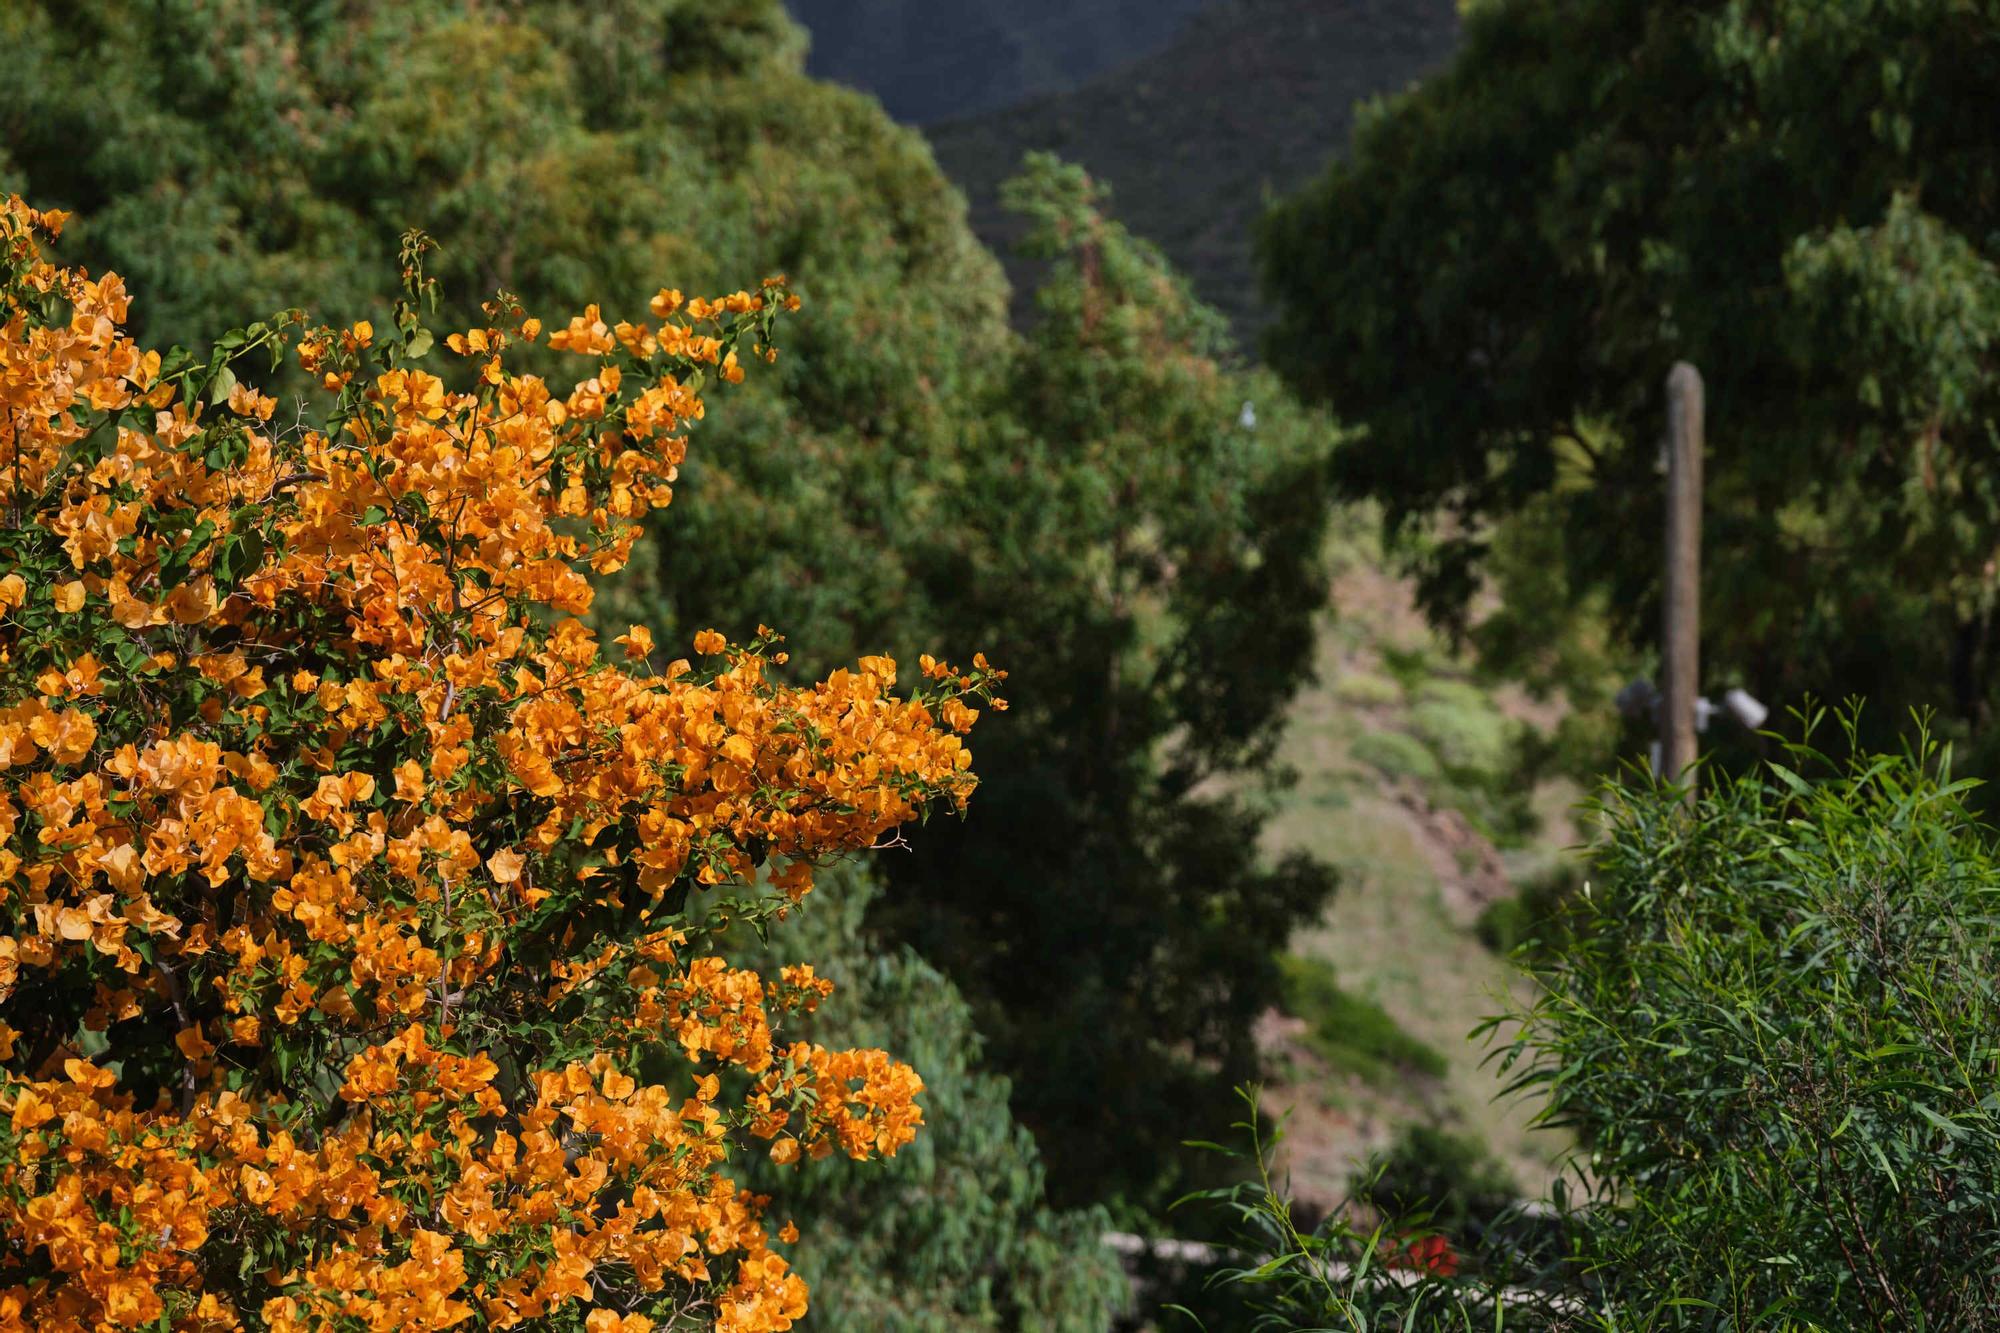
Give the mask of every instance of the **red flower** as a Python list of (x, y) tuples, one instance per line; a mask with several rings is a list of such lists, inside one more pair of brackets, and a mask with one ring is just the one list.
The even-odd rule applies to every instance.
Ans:
[(1446, 1237), (1439, 1235), (1417, 1237), (1398, 1248), (1393, 1248), (1386, 1261), (1390, 1267), (1418, 1270), (1439, 1277), (1454, 1277), (1459, 1270), (1459, 1257)]

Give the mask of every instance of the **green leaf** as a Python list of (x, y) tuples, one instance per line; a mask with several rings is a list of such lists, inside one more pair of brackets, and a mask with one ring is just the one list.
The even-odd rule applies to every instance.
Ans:
[(1913, 1108), (1928, 1121), (1955, 1140), (1966, 1138), (1969, 1132), (1966, 1128), (1921, 1102), (1912, 1102)]

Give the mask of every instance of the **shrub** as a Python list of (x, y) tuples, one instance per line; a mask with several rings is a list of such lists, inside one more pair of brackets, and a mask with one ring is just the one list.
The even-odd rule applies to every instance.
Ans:
[(1424, 682), (1418, 689), (1410, 720), (1417, 735), (1432, 748), (1448, 771), (1472, 781), (1493, 782), (1511, 769), (1519, 726), (1497, 709), (1489, 693), (1468, 682), (1436, 677)]
[[(1583, 1144), (1576, 1181), (1559, 1181), (1552, 1212), (1505, 1208), (1457, 1146), (1435, 1142), (1393, 1155), (1369, 1193), (1381, 1225), (1362, 1232), (1345, 1209), (1306, 1232), (1271, 1178), (1207, 1196), (1234, 1207), (1237, 1266), (1223, 1277), (1256, 1308), (1259, 1329), (1808, 1330), (1981, 1329), (2000, 1326), (2000, 1099), (1992, 1085), (2000, 1009), (2000, 871), (1992, 832), (1973, 822), (1945, 752), (1921, 737), (1907, 754), (1830, 762), (1799, 745), (1759, 774), (1717, 781), (1694, 806), (1655, 786), (1609, 790), (1596, 805), (1604, 834), (1589, 887), (1568, 909), (1545, 962), (1543, 994), (1502, 1054), (1521, 1086), (1546, 1096), (1544, 1121), (1571, 1129)], [(1473, 1244), (1450, 1251), (1456, 1271), (1395, 1275), (1383, 1267), (1412, 1237), (1459, 1225)]]
[(1379, 1083), (1412, 1073), (1440, 1078), (1448, 1069), (1447, 1059), (1435, 1048), (1406, 1032), (1389, 1013), (1373, 1002), (1342, 989), (1333, 968), (1322, 961), (1289, 954), (1282, 960), (1285, 1008), (1292, 1014), (1308, 1021), (1308, 1044), (1336, 1070)]
[[(0, 1321), (13, 1327), (309, 1330), (532, 1326), (605, 1333), (700, 1325), (745, 1332), (791, 1327), (807, 1297), (729, 1162), (748, 1149), (774, 1160), (894, 1155), (921, 1123), (916, 1072), (883, 1054), (781, 1040), (787, 1013), (814, 1007), (829, 987), (804, 965), (765, 979), (720, 957), (712, 931), (731, 919), (782, 921), (824, 858), (867, 846), (932, 807), (963, 808), (974, 783), (961, 737), (995, 674), (925, 663), (920, 692), (894, 697), (895, 663), (872, 657), (809, 688), (774, 685), (775, 635), (734, 648), (712, 631), (656, 672), (647, 629), (631, 626), (613, 663), (581, 622), (597, 575), (618, 567), (645, 512), (665, 504), (704, 379), (736, 380), (790, 299), (779, 282), (713, 302), (658, 295), (655, 326), (604, 325), (594, 307), (543, 341), (587, 366), (567, 392), (507, 366), (540, 325), (497, 299), (482, 326), (435, 340), (422, 320), (424, 239), (408, 236), (393, 327), (314, 327), (298, 317), (218, 337), (207, 360), (143, 350), (123, 333), (123, 284), (51, 267), (38, 247), (61, 223), (11, 198), (0, 211), (0, 498), (12, 521), (0, 543), (0, 871), (10, 884), (0, 955), (0, 1230), (8, 1245)], [(237, 375), (276, 366), (289, 339), (318, 390), (286, 411)]]
[(1583, 1258), (1613, 1304), (1652, 1313), (1653, 1327), (1838, 1329), (1988, 1328), (2000, 1322), (2000, 1101), (1992, 1082), (2000, 1020), (2000, 874), (1991, 833), (1970, 819), (1944, 752), (1921, 740), (1909, 754), (1829, 765), (1803, 749), (1758, 775), (1718, 783), (1689, 811), (1666, 791), (1612, 790), (1601, 803), (1607, 833), (1590, 890), (1578, 900), (1511, 1057), (1524, 1063), (1521, 1082), (1548, 1097), (1545, 1118), (1579, 1134), (1602, 1193), (1583, 1217)]
[(1429, 747), (1421, 740), (1402, 731), (1385, 729), (1364, 731), (1356, 737), (1350, 749), (1351, 755), (1358, 761), (1369, 765), (1389, 778), (1407, 778), (1420, 784), (1438, 783), (1443, 777), (1443, 768)]
[[(1502, 1333), (1613, 1333), (1626, 1327), (1558, 1288), (1561, 1251), (1515, 1208), (1503, 1207), (1496, 1195), (1505, 1185), (1460, 1139), (1411, 1136), (1400, 1147), (1418, 1155), (1437, 1148), (1446, 1155), (1439, 1163), (1407, 1160), (1406, 1185), (1442, 1191), (1447, 1207), (1379, 1192), (1363, 1209), (1344, 1202), (1307, 1227), (1272, 1174), (1272, 1158), (1283, 1131), (1266, 1135), (1254, 1091), (1242, 1091), (1250, 1114), (1235, 1127), (1248, 1149), (1253, 1179), (1188, 1199), (1203, 1219), (1226, 1219), (1229, 1229), (1200, 1312), (1183, 1305), (1170, 1306), (1189, 1326), (1267, 1333), (1467, 1333), (1481, 1328)], [(1480, 1251), (1464, 1255), (1438, 1221), (1471, 1221), (1451, 1216), (1452, 1207), (1478, 1207)], [(1380, 1182), (1356, 1181), (1359, 1194), (1377, 1193)], [(1395, 1169), (1400, 1150), (1384, 1166), (1384, 1178)], [(1208, 1145), (1233, 1156), (1238, 1150)]]
[(1333, 690), (1340, 702), (1359, 709), (1391, 707), (1402, 700), (1404, 692), (1400, 684), (1392, 679), (1359, 671), (1346, 671), (1333, 680)]
[(1520, 950), (1530, 965), (1556, 948), (1563, 925), (1565, 907), (1583, 888), (1583, 866), (1566, 855), (1522, 882), (1516, 895), (1489, 903), (1475, 922), (1475, 931), (1481, 942), (1496, 953), (1513, 954)]

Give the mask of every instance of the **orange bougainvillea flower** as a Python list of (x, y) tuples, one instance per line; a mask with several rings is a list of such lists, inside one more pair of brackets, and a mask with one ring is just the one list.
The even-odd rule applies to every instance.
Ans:
[[(922, 689), (896, 695), (897, 663), (873, 656), (812, 685), (785, 684), (771, 631), (741, 645), (704, 629), (689, 661), (648, 669), (653, 634), (635, 625), (606, 653), (586, 624), (594, 579), (626, 561), (643, 517), (669, 503), (702, 383), (739, 378), (738, 345), (761, 349), (794, 299), (781, 282), (719, 298), (654, 297), (651, 326), (606, 321), (596, 307), (553, 326), (546, 344), (583, 360), (567, 389), (509, 367), (510, 350), (542, 326), (501, 300), (487, 328), (430, 333), (421, 236), (405, 238), (403, 299), (386, 329), (313, 326), (296, 314), (219, 339), (208, 361), (166, 360), (127, 337), (124, 285), (55, 266), (42, 253), (63, 220), (10, 198), (0, 213), (0, 805), (0, 1233), (15, 1261), (0, 1279), (0, 1329), (500, 1330), (540, 1322), (603, 1333), (682, 1327), (693, 1309), (726, 1333), (789, 1329), (808, 1293), (730, 1165), (748, 1151), (796, 1162), (893, 1155), (922, 1125), (919, 1075), (881, 1051), (829, 1051), (785, 1034), (831, 987), (804, 965), (769, 980), (719, 957), (714, 933), (725, 920), (781, 921), (827, 859), (868, 847), (929, 808), (963, 809), (975, 788), (965, 738), (1002, 673), (924, 660)], [(270, 369), (289, 346), (314, 391), (293, 406), (240, 381), (233, 363)], [(690, 911), (691, 895), (727, 889), (726, 907)]]

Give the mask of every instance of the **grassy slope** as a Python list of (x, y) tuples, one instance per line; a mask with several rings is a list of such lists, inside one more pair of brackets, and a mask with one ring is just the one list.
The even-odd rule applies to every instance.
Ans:
[(1436, 1081), (1411, 1071), (1386, 1081), (1343, 1076), (1312, 1057), (1294, 1022), (1266, 1021), (1272, 1106), (1292, 1110), (1288, 1164), (1301, 1198), (1322, 1206), (1338, 1200), (1358, 1157), (1385, 1146), (1399, 1125), (1420, 1119), (1481, 1138), (1526, 1191), (1540, 1190), (1564, 1141), (1528, 1127), (1531, 1106), (1495, 1100), (1499, 1076), (1465, 1034), (1529, 983), (1513, 966), (1481, 945), (1471, 929), (1481, 907), (1556, 860), (1575, 836), (1565, 815), (1575, 790), (1553, 783), (1524, 796), (1540, 827), (1524, 834), (1504, 768), (1479, 769), (1477, 747), (1453, 749), (1460, 739), (1552, 723), (1555, 710), (1477, 681), (1411, 608), (1406, 585), (1385, 573), (1365, 516), (1350, 515), (1333, 605), (1322, 628), (1318, 682), (1297, 700), (1281, 757), (1300, 777), (1268, 830), (1272, 850), (1304, 848), (1342, 868), (1342, 888), (1321, 926), (1294, 940), (1295, 952), (1330, 963), (1345, 990), (1380, 1005), (1411, 1035), (1445, 1055), (1449, 1069)]
[[(1346, 141), (1357, 101), (1401, 89), (1445, 61), (1458, 39), (1455, 0), (1213, 0), (1165, 48), (1070, 91), (982, 115), (926, 127), (944, 169), (969, 194), (975, 229), (998, 254), (1011, 251), (1011, 236), (996, 190), (1029, 149), (1052, 149), (1112, 183), (1120, 219), (1161, 246), (1207, 301), (1226, 312), (1246, 342), (1264, 323), (1252, 263), (1254, 230), (1269, 193), (1289, 191), (1323, 167), (1331, 151)], [(1014, 272), (1016, 293), (1029, 289), (1022, 272)]]

